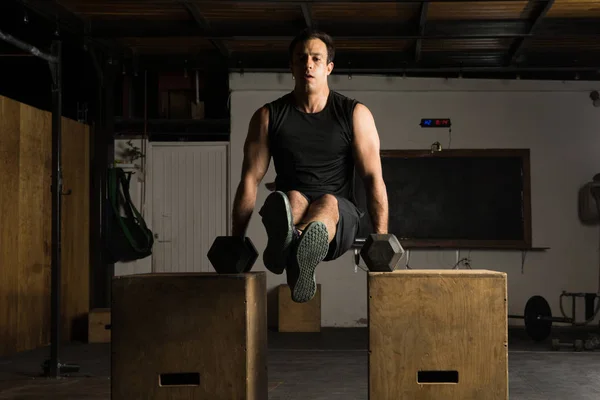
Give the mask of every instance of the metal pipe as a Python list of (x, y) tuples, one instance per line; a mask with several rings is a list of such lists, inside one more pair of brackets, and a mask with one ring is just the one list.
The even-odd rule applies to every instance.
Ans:
[(52, 55), (47, 54), (43, 52), (37, 48), (16, 38), (9, 34), (5, 33), (0, 30), (0, 39), (1, 39), (25, 51), (30, 53), (35, 56), (43, 59), (51, 63), (56, 63), (57, 59)]
[(52, 88), (52, 240), (51, 277), (51, 349), (49, 371), (50, 377), (59, 377), (60, 373), (59, 348), (60, 339), (61, 307), (61, 213), (62, 179), (61, 152), (61, 128), (62, 106), (62, 76), (61, 41), (54, 41), (52, 45), (52, 60), (57, 60), (50, 63), (53, 81)]
[[(245, 3), (249, 4), (256, 3), (276, 3), (288, 5), (314, 4), (325, 3), (347, 3), (349, 0), (219, 0), (219, 3), (229, 4), (230, 3)], [(377, 3), (397, 3), (402, 4), (413, 3), (418, 4), (430, 1), (431, 0), (378, 0)], [(481, 3), (492, 3), (501, 1), (508, 2), (522, 2), (522, 0), (480, 0)], [(171, 0), (171, 2), (188, 3), (196, 4), (198, 0)], [(464, 2), (464, 0), (446, 0), (445, 2), (451, 3), (456, 2)], [(361, 0), (356, 3), (369, 3), (369, 0)]]
[[(509, 38), (524, 38), (531, 37), (532, 34), (525, 32), (491, 33), (460, 33), (452, 34), (448, 33), (440, 34), (422, 34), (376, 35), (335, 35), (335, 41), (342, 41), (365, 40), (372, 41), (382, 41), (428, 39), (486, 39)], [(290, 42), (295, 38), (292, 36), (270, 35), (224, 35), (218, 36), (212, 35), (202, 36), (205, 40), (247, 41), (255, 41)]]
[[(572, 67), (476, 67), (435, 67), (427, 68), (423, 67), (389, 68), (334, 68), (333, 73), (347, 73), (358, 74), (362, 73), (373, 74), (382, 74), (423, 73), (437, 73), (482, 72), (509, 73), (532, 72), (593, 72), (600, 73), (600, 65), (598, 66)], [(229, 72), (240, 72), (253, 73), (257, 72), (268, 73), (285, 73), (289, 72), (289, 68), (268, 68), (230, 67)]]

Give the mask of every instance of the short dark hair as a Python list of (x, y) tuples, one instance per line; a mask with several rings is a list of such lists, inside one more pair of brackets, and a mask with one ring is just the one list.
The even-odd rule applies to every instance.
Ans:
[(327, 63), (333, 62), (335, 55), (335, 48), (334, 41), (331, 36), (324, 32), (314, 29), (306, 28), (295, 37), (292, 41), (289, 46), (289, 52), (290, 62), (293, 58), (293, 54), (294, 50), (298, 43), (304, 43), (309, 40), (314, 39), (318, 39), (324, 42), (326, 46), (327, 50)]

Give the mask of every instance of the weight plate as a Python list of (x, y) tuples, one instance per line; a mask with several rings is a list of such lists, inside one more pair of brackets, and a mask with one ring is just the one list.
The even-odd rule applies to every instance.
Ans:
[(552, 316), (550, 307), (547, 301), (541, 296), (535, 296), (531, 297), (527, 302), (525, 308), (524, 317), (527, 334), (535, 341), (543, 341), (550, 335), (551, 331), (552, 321), (539, 319), (539, 317), (546, 317), (551, 318)]

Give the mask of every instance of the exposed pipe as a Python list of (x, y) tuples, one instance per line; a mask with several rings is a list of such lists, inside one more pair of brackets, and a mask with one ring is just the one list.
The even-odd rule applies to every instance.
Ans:
[(45, 60), (50, 63), (56, 63), (57, 59), (55, 56), (47, 54), (43, 52), (37, 48), (16, 38), (11, 35), (4, 32), (0, 30), (0, 39), (1, 39), (35, 56)]
[(52, 239), (51, 274), (51, 341), (49, 375), (57, 378), (60, 374), (59, 350), (61, 315), (60, 317), (61, 303), (61, 225), (62, 177), (61, 154), (61, 145), (62, 89), (62, 78), (61, 45), (60, 41), (54, 41), (52, 47), (53, 59), (58, 61), (50, 63), (53, 83), (52, 88), (52, 205)]
[(197, 69), (195, 71), (195, 80), (196, 98), (196, 104), (199, 104), (200, 100), (199, 95), (199, 73)]
[[(600, 74), (600, 65), (596, 67), (589, 66), (585, 67), (433, 67), (427, 68), (423, 67), (389, 68), (334, 68), (333, 73), (369, 73), (373, 74), (422, 72), (431, 73), (488, 72), (502, 73), (537, 72), (596, 72)], [(285, 73), (289, 72), (289, 68), (260, 68), (238, 67), (230, 67), (229, 72), (270, 73)]]
[[(300, 5), (304, 3), (347, 3), (348, 0), (286, 0), (285, 5)], [(224, 4), (235, 3), (244, 3), (248, 4), (257, 3), (280, 3), (282, 0), (219, 0), (219, 2)], [(412, 3), (423, 3), (431, 0), (378, 0), (378, 3), (397, 3), (401, 4)], [(511, 3), (522, 2), (522, 0), (480, 0), (481, 3), (507, 2)], [(198, 0), (176, 0), (179, 2), (196, 4)], [(446, 0), (445, 2), (451, 3), (456, 2), (464, 2), (464, 0)]]

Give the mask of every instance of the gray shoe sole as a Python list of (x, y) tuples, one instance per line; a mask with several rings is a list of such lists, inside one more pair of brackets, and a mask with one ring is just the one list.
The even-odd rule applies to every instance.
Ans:
[(286, 267), (287, 261), (294, 235), (293, 217), (291, 207), (289, 200), (285, 194), (281, 192), (274, 192), (266, 198), (263, 206), (259, 212), (266, 230), (268, 238), (268, 242), (263, 254), (263, 261), (267, 269), (276, 274), (282, 274)]
[(329, 248), (327, 227), (321, 222), (312, 222), (307, 227), (303, 234), (299, 238), (295, 247), (291, 262), (287, 269), (287, 281), (292, 293), (292, 301), (300, 303), (309, 301), (315, 296), (317, 288), (315, 272), (317, 266), (327, 255)]

